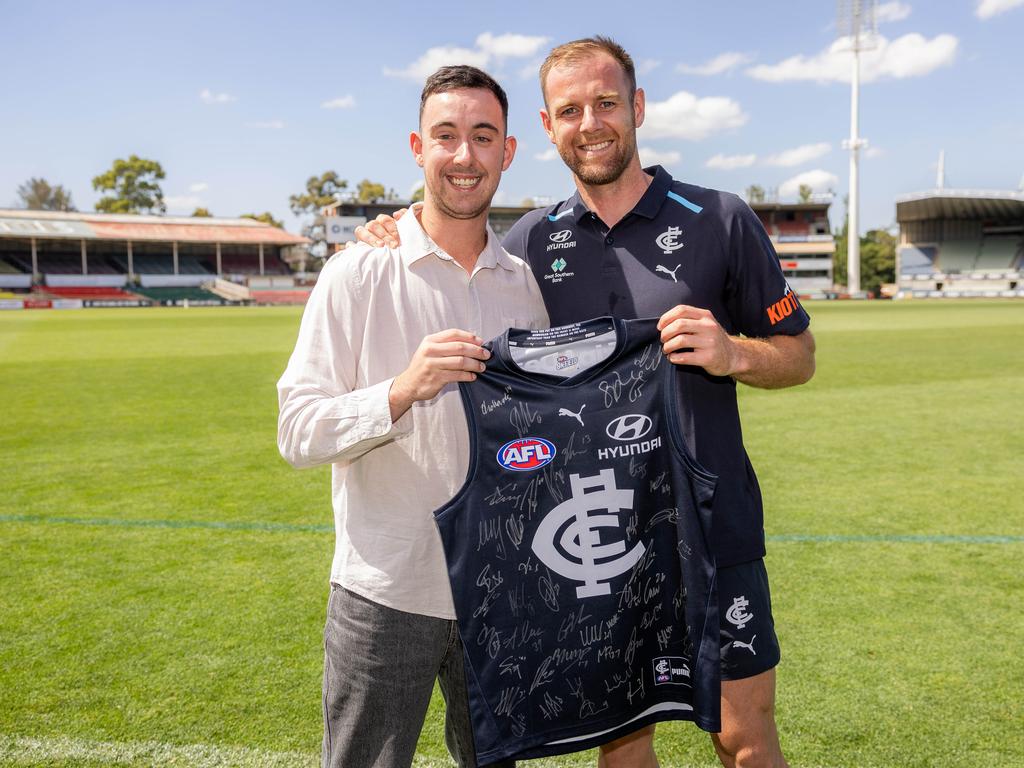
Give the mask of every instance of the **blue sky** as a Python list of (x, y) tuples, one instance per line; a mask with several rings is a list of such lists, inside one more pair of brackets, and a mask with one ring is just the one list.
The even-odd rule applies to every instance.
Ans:
[[(347, 3), (175, 2), (43, 3), (0, 1), (0, 70), (5, 74), (0, 109), (0, 208), (17, 204), (16, 186), (35, 175), (69, 188), (79, 210), (91, 210), (97, 198), (90, 179), (132, 152), (159, 161), (168, 174), (162, 185), (170, 213), (188, 214), (198, 205), (222, 216), (269, 209), (294, 232), (299, 224), (287, 209), (288, 195), (302, 190), (307, 177), (332, 168), (352, 184), (369, 177), (406, 196), (420, 177), (408, 148), (424, 75), (439, 64), (466, 62), (483, 66), (501, 81), (511, 98), (510, 131), (520, 140), (517, 157), (502, 181), (496, 202), (517, 205), (524, 197), (566, 198), (572, 191), (571, 179), (540, 128), (537, 66), (552, 45), (591, 34), (611, 34), (633, 54), (647, 97), (649, 119), (638, 135), (642, 160), (664, 164), (679, 179), (740, 193), (753, 182), (792, 199), (800, 181), (837, 193), (831, 217), (838, 222), (848, 183), (848, 154), (840, 144), (849, 134), (849, 54), (833, 51), (837, 33), (834, 2), (792, 0), (784, 3), (651, 1), (579, 3)], [(1024, 178), (1024, 99), (1020, 98), (1024, 61), (1024, 0), (880, 1), (878, 46), (862, 60), (861, 133), (871, 143), (861, 162), (862, 230), (894, 223), (896, 196), (934, 187), (938, 151), (945, 150), (947, 187), (1015, 190)]]

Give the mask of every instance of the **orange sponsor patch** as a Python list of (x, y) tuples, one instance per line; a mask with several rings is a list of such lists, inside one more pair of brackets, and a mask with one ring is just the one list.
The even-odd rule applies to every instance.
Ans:
[(787, 317), (788, 317), (800, 307), (795, 295), (791, 291), (787, 291), (784, 297), (767, 308), (767, 312), (770, 322), (773, 326)]

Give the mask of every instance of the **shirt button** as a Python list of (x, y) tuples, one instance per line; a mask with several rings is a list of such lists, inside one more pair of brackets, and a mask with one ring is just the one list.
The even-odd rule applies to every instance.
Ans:
[(608, 235), (605, 239), (606, 244), (610, 244), (609, 245), (613, 244), (614, 240), (613, 236)]

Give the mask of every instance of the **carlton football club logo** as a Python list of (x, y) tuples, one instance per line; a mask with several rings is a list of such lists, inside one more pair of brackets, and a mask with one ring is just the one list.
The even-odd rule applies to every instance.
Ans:
[(684, 243), (677, 241), (681, 233), (681, 228), (677, 227), (669, 227), (667, 230), (656, 238), (656, 244), (662, 249), (664, 254), (669, 254), (683, 247)]
[(541, 468), (551, 462), (556, 454), (556, 448), (551, 442), (542, 438), (526, 437), (508, 442), (500, 448), (497, 454), (497, 461), (503, 468), (515, 471), (529, 471)]
[(571, 496), (549, 512), (539, 523), (531, 546), (533, 551), (548, 568), (564, 577), (582, 583), (576, 589), (577, 598), (584, 598), (611, 594), (610, 580), (632, 568), (646, 552), (644, 545), (638, 541), (628, 552), (623, 538), (601, 545), (601, 528), (616, 528), (624, 537), (625, 531), (618, 512), (632, 510), (634, 490), (617, 488), (614, 469), (605, 469), (596, 475), (585, 477), (570, 473)]
[(755, 617), (746, 610), (750, 602), (742, 595), (735, 597), (732, 604), (726, 612), (726, 619), (738, 629), (743, 629), (749, 621)]

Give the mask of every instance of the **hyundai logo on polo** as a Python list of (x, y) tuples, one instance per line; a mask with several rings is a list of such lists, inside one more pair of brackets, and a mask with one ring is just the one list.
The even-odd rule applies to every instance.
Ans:
[(541, 468), (551, 462), (556, 454), (556, 448), (550, 441), (532, 436), (510, 441), (502, 446), (497, 453), (497, 461), (503, 468), (514, 471), (530, 471)]
[(566, 229), (558, 232), (553, 233), (549, 235), (549, 239), (553, 242), (561, 243), (567, 240), (571, 237), (572, 233), (570, 229)]
[(609, 423), (606, 428), (607, 435), (613, 439), (620, 441), (629, 441), (638, 440), (648, 433), (652, 427), (652, 420), (644, 414), (630, 414), (618, 417)]

